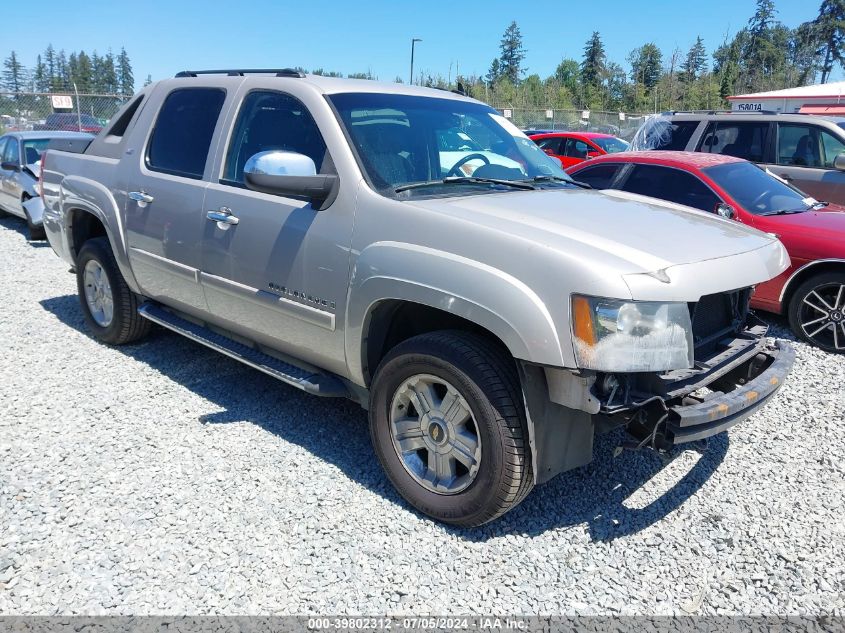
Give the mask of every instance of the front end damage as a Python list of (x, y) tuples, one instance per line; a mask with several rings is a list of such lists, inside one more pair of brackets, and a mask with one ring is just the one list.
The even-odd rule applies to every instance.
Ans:
[(783, 383), (794, 362), (794, 351), (787, 343), (767, 338), (768, 326), (748, 309), (752, 289), (708, 295), (689, 305), (695, 350), (694, 367), (664, 372), (615, 373), (567, 370), (521, 364), (521, 371), (532, 438), (532, 445), (537, 483), (542, 483), (560, 472), (588, 463), (592, 457), (592, 436), (624, 427), (630, 437), (622, 446), (632, 449), (648, 448), (666, 452), (678, 444), (704, 439), (725, 431), (762, 408)]

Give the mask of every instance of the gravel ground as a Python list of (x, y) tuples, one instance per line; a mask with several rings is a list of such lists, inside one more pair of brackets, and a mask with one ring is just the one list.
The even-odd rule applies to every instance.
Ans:
[[(118, 349), (100, 345), (86, 334), (73, 277), (45, 243), (26, 243), (23, 223), (7, 217), (0, 226), (0, 614), (450, 614), (474, 612), (528, 614), (790, 614), (845, 613), (845, 360), (796, 343), (799, 359), (789, 382), (765, 411), (697, 449), (679, 452), (668, 462), (651, 453), (612, 453), (621, 435), (598, 438), (594, 463), (537, 488), (521, 506), (491, 525), (475, 530), (448, 529), (415, 513), (392, 491), (369, 446), (365, 413), (351, 403), (315, 398), (160, 329), (143, 343)], [(782, 321), (775, 322), (775, 334), (791, 339)]]

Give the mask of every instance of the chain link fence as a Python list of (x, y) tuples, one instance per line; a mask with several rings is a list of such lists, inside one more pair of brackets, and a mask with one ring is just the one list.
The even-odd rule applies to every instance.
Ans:
[(105, 125), (130, 96), (118, 94), (90, 94), (19, 92), (18, 93), (0, 92), (0, 131), (23, 131), (48, 129), (97, 131)]
[(507, 108), (509, 107), (496, 107), (505, 117), (509, 119), (518, 127), (523, 130), (573, 131), (607, 133), (630, 141), (641, 124), (651, 113), (628, 113), (581, 110)]

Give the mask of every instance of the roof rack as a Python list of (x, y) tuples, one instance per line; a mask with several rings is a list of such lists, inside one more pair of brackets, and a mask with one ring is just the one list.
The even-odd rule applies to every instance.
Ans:
[(199, 75), (222, 74), (229, 76), (243, 76), (247, 74), (274, 74), (278, 77), (285, 77), (304, 78), (305, 74), (298, 70), (290, 68), (285, 68), (281, 69), (229, 69), (207, 70), (187, 70), (179, 72), (174, 76), (178, 78), (195, 77)]
[(790, 114), (788, 113), (783, 113), (773, 110), (758, 110), (750, 111), (728, 110), (683, 110), (679, 111), (665, 111), (660, 114), (670, 116), (674, 115), (691, 114), (695, 114), (716, 115), (720, 114), (733, 115), (745, 115), (766, 114), (770, 115), (785, 114)]

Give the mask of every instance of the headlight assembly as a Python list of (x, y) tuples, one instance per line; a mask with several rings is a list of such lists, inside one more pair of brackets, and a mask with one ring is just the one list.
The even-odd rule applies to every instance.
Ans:
[(571, 305), (575, 355), (578, 367), (607, 372), (652, 372), (693, 367), (694, 351), (691, 322), (687, 304), (682, 302), (641, 302), (573, 295)]

